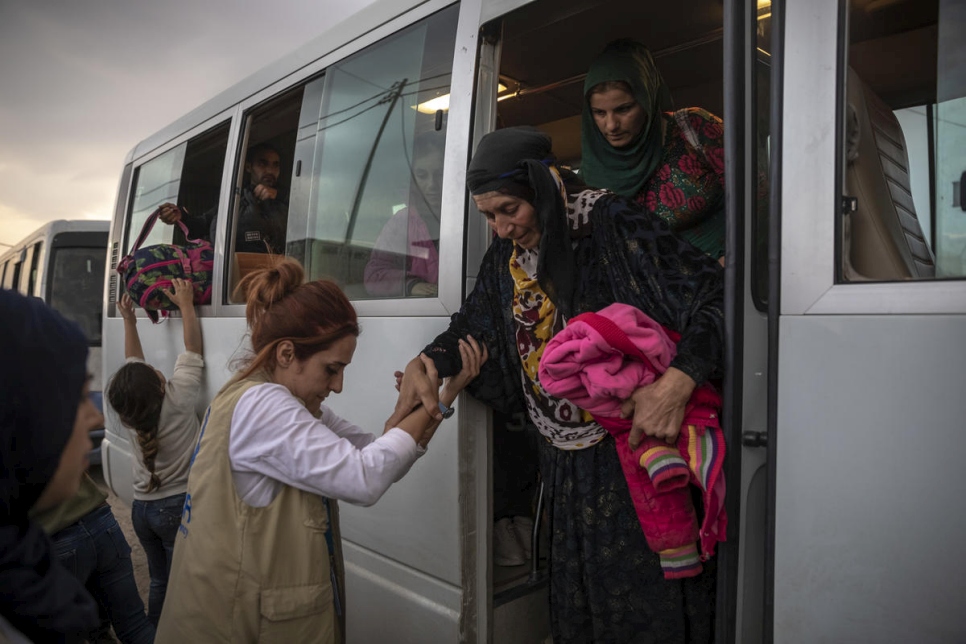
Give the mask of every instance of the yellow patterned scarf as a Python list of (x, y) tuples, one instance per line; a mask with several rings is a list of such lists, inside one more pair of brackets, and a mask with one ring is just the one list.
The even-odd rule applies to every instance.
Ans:
[(549, 340), (565, 326), (565, 322), (550, 299), (541, 288), (536, 278), (537, 253), (516, 247), (510, 261), (510, 272), (514, 282), (513, 314), (515, 322), (517, 346), (523, 369), (523, 385), (530, 417), (542, 434), (556, 446), (562, 449), (583, 449), (600, 441), (607, 434), (593, 419), (591, 415), (568, 401), (550, 396), (539, 383), (538, 375), (539, 361)]

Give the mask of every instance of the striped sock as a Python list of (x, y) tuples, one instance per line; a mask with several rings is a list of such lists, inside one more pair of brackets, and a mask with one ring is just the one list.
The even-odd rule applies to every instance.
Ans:
[(680, 455), (677, 449), (666, 445), (657, 445), (644, 451), (639, 460), (640, 467), (646, 470), (651, 481), (656, 491), (663, 492), (688, 485), (690, 478), (690, 471), (687, 464)]
[(660, 561), (664, 574), (665, 579), (677, 579), (697, 576), (703, 569), (695, 542), (681, 547), (664, 550), (659, 552)]

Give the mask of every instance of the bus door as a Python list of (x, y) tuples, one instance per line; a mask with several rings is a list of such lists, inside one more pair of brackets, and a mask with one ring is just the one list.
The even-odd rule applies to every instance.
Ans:
[(727, 486), (728, 542), (719, 547), (716, 640), (720, 642), (765, 642), (768, 471), (770, 430), (767, 421), (767, 390), (772, 366), (769, 359), (769, 202), (775, 192), (771, 175), (774, 166), (772, 108), (777, 85), (774, 58), (776, 39), (771, 3), (760, 1), (756, 3), (728, 2), (724, 3), (724, 72), (725, 174), (727, 225), (725, 269), (725, 295), (726, 341), (723, 384), (725, 425), (728, 439)]
[(769, 412), (770, 508), (769, 637), (778, 642), (855, 641), (963, 641), (966, 636), (966, 564), (957, 553), (966, 536), (961, 494), (966, 487), (963, 376), (966, 340), (966, 215), (962, 193), (966, 156), (962, 30), (966, 24), (962, 2), (876, 2), (817, 0), (784, 3), (780, 140), (780, 198), (772, 212), (781, 217), (772, 256), (780, 270), (769, 297), (775, 372)]
[[(594, 4), (538, 0), (483, 8), (492, 20), (482, 23), (474, 142), (493, 128), (522, 125), (536, 126), (551, 136), (557, 162), (579, 171), (581, 159), (580, 121), (584, 77), (590, 61), (612, 40), (630, 35), (648, 45), (673, 97), (675, 109), (697, 106), (723, 117), (725, 129), (725, 178), (729, 231), (726, 258), (726, 309), (728, 344), (723, 382), (728, 449), (727, 466), (728, 540), (718, 547), (717, 641), (764, 642), (766, 557), (768, 430), (766, 409), (768, 377), (768, 212), (772, 138), (770, 115), (772, 87), (772, 22), (769, 2), (706, 2), (698, 0), (681, 5), (612, 1)], [(513, 624), (519, 589), (507, 593), (507, 572), (493, 566), (494, 632), (503, 633)], [(468, 231), (474, 232), (471, 203)], [(489, 233), (485, 229), (478, 235), (485, 241)], [(468, 272), (475, 265), (467, 259)]]

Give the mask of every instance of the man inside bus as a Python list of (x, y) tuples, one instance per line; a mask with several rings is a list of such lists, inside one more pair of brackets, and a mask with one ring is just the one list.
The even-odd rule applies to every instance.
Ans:
[[(245, 170), (247, 176), (245, 184), (241, 189), (234, 251), (239, 252), (284, 254), (287, 227), (288, 203), (280, 193), (278, 183), (281, 166), (280, 153), (268, 143), (260, 143), (250, 148), (246, 157)], [(170, 226), (179, 221), (185, 222), (190, 237), (214, 240), (216, 226), (217, 206), (201, 215), (193, 215), (171, 203), (166, 203), (161, 206), (160, 220)]]

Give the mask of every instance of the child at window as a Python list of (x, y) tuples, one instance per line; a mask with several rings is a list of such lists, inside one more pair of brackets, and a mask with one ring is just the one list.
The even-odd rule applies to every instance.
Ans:
[(126, 363), (112, 378), (107, 391), (109, 402), (129, 431), (133, 443), (137, 445), (134, 463), (134, 500), (132, 504), (132, 524), (147, 557), (150, 577), (148, 619), (157, 626), (164, 601), (175, 541), (184, 502), (191, 454), (197, 440), (200, 426), (195, 407), (202, 383), (203, 363), (201, 330), (193, 304), (193, 290), (190, 280), (174, 279), (172, 291), (161, 289), (181, 310), (185, 351), (178, 357), (170, 381), (160, 371), (145, 362), (137, 328), (133, 301), (126, 293), (117, 306), (124, 323)]

